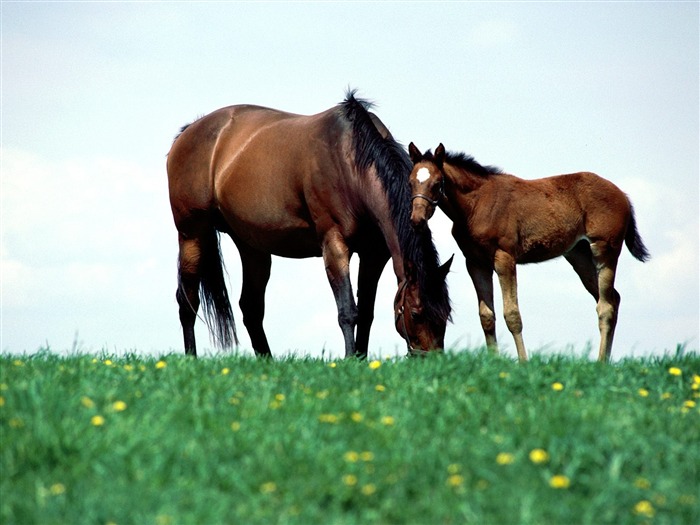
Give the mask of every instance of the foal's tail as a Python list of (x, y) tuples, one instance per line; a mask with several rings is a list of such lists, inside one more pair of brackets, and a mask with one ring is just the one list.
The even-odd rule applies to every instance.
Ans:
[(630, 203), (630, 217), (625, 238), (625, 242), (632, 255), (641, 262), (645, 262), (650, 259), (650, 254), (644, 244), (637, 230), (634, 209)]
[(234, 318), (223, 274), (224, 268), (220, 250), (219, 233), (212, 229), (209, 239), (203, 244), (200, 262), (201, 296), (204, 315), (214, 344), (222, 348), (230, 348), (234, 342), (236, 346), (240, 343), (237, 336)]

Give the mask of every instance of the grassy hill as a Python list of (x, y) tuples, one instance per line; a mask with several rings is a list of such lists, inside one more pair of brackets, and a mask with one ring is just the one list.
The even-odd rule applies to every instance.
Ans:
[(265, 360), (236, 356), (192, 360), (176, 354), (159, 358), (92, 356), (59, 357), (46, 352), (31, 357), (0, 355), (0, 522), (4, 524), (299, 524), (467, 524), (700, 524), (700, 354), (682, 350), (661, 358), (626, 359), (608, 366), (575, 357), (539, 356), (524, 364), (478, 351), (450, 353), (429, 358), (376, 361)]

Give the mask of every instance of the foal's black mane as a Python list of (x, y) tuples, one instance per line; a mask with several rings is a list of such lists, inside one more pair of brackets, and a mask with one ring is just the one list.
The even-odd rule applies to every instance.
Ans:
[[(484, 166), (477, 162), (473, 157), (462, 152), (447, 152), (445, 158), (445, 162), (455, 167), (481, 177), (486, 177), (505, 173), (500, 168), (490, 165)], [(424, 160), (434, 161), (434, 156), (431, 151), (427, 151), (423, 156)]]
[(431, 232), (427, 228), (422, 232), (416, 232), (410, 223), (411, 205), (411, 191), (407, 180), (412, 168), (412, 163), (407, 153), (400, 144), (390, 137), (384, 139), (374, 124), (368, 111), (373, 106), (370, 102), (355, 98), (355, 90), (347, 92), (346, 99), (340, 104), (344, 117), (351, 123), (355, 150), (355, 162), (360, 172), (365, 172), (373, 163), (387, 196), (390, 209), (399, 240), (403, 256), (414, 264), (426, 315), (433, 320), (444, 320), (450, 318), (451, 307), (445, 281), (438, 282), (439, 257), (433, 242)]

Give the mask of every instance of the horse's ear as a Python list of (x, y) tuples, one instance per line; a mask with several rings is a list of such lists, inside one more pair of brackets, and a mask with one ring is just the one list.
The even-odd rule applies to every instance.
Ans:
[(415, 164), (421, 161), (423, 156), (422, 155), (420, 151), (415, 145), (412, 141), (408, 148), (410, 157), (414, 164)]
[(446, 153), (444, 145), (441, 142), (436, 149), (435, 151), (434, 158), (436, 164), (441, 168), (443, 164), (445, 157)]
[(439, 267), (439, 273), (440, 275), (442, 280), (445, 280), (449, 272), (454, 258), (454, 254), (453, 254), (448, 261)]

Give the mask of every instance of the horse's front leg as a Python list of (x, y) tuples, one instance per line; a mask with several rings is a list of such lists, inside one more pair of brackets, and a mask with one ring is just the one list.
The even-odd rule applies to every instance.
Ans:
[(338, 321), (345, 340), (345, 357), (356, 356), (355, 338), (354, 333), (358, 318), (358, 310), (353, 295), (350, 277), (349, 264), (351, 254), (343, 236), (334, 228), (326, 233), (322, 245), (322, 253), (328, 278), (335, 297), (338, 313)]
[(475, 288), (479, 305), (479, 315), (482, 328), (485, 336), (487, 348), (494, 353), (498, 353), (496, 333), (496, 319), (494, 309), (493, 282), (493, 270), (488, 266), (477, 265), (467, 260), (466, 266)]
[(503, 296), (504, 316), (507, 326), (514, 339), (519, 359), (523, 361), (527, 360), (527, 355), (523, 341), (522, 332), (523, 327), (517, 297), (517, 286), (516, 263), (515, 259), (508, 253), (502, 250), (497, 250), (494, 259), (494, 268), (498, 276)]
[(370, 330), (374, 319), (374, 311), (377, 288), (379, 279), (389, 257), (388, 251), (378, 249), (360, 254), (360, 259), (358, 275), (358, 313), (356, 347), (356, 355), (363, 359), (367, 357), (368, 351)]

